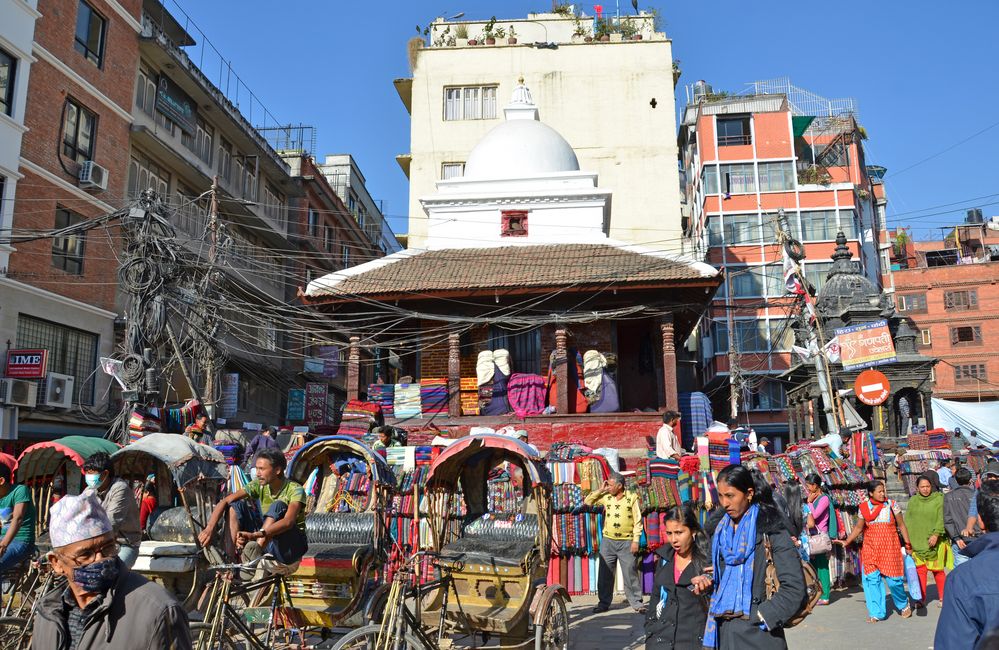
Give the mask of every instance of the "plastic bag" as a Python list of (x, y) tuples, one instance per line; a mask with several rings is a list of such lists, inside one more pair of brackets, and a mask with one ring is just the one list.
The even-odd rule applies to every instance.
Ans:
[(904, 561), (904, 572), (907, 585), (907, 589), (910, 596), (914, 601), (921, 601), (923, 598), (918, 573), (915, 562), (911, 555), (903, 551)]

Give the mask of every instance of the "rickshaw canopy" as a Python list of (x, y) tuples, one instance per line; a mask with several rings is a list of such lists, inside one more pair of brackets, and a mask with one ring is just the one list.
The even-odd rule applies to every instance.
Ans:
[(435, 481), (455, 484), (465, 468), (471, 467), (483, 452), (496, 451), (519, 459), (533, 485), (550, 484), (551, 480), (540, 459), (530, 445), (516, 438), (498, 434), (477, 434), (460, 438), (447, 447), (432, 464), (427, 479), (427, 484)]
[(222, 454), (213, 448), (196, 442), (183, 435), (167, 433), (152, 433), (120, 449), (112, 456), (115, 472), (119, 477), (138, 480), (144, 479), (154, 468), (155, 460), (165, 465), (177, 486), (182, 487), (196, 480), (204, 480), (225, 482), (228, 478), (228, 467)]
[(17, 482), (24, 482), (30, 479), (49, 476), (55, 473), (63, 462), (70, 459), (81, 471), (86, 460), (95, 453), (102, 452), (113, 454), (119, 450), (119, 445), (106, 439), (100, 438), (74, 435), (31, 445), (23, 451), (18, 460)]
[(388, 484), (394, 484), (394, 478), (391, 469), (384, 458), (367, 445), (359, 440), (349, 436), (333, 435), (315, 439), (302, 446), (293, 456), (286, 475), (293, 481), (304, 484), (317, 459), (324, 454), (341, 450), (362, 458), (371, 471), (371, 478), (375, 483)]

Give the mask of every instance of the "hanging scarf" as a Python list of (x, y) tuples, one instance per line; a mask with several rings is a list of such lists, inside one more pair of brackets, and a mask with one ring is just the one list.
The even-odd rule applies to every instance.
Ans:
[[(728, 514), (723, 517), (715, 532), (713, 542), (713, 560), (715, 581), (721, 579), (712, 595), (703, 640), (704, 647), (717, 648), (718, 617), (731, 618), (748, 617), (752, 606), (752, 592), (754, 572), (753, 561), (756, 542), (759, 506), (753, 503), (735, 526)], [(725, 572), (720, 571), (722, 557), (725, 562)]]

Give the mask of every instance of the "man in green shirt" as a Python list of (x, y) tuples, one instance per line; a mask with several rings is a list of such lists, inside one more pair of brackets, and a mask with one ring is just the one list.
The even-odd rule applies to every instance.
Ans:
[[(305, 510), (306, 496), (303, 487), (285, 477), (286, 459), (278, 449), (269, 448), (260, 451), (255, 459), (256, 480), (240, 490), (225, 497), (215, 508), (206, 526), (198, 538), (203, 547), (208, 545), (222, 516), (230, 506), (228, 519), (231, 536), (237, 550), (243, 551), (244, 559), (252, 559), (259, 551), (271, 555), (280, 564), (293, 565), (303, 557), (308, 547), (305, 531)], [(249, 496), (255, 504), (244, 502)], [(259, 510), (254, 510), (252, 505), (259, 505)]]
[(28, 490), (24, 485), (14, 485), (11, 468), (0, 462), (0, 527), (0, 572), (5, 572), (15, 567), (30, 557), (35, 548), (35, 509)]

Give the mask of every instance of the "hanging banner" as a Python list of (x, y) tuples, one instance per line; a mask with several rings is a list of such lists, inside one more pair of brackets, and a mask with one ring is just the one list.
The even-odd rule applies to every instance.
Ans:
[(327, 404), (328, 388), (326, 384), (318, 383), (307, 383), (305, 391), (306, 395), (305, 410), (305, 420), (309, 427), (315, 427), (326, 423)]
[(854, 370), (889, 363), (896, 361), (896, 355), (893, 340), (885, 319), (873, 322), (835, 329), (839, 344), (841, 361), (844, 370)]
[(288, 397), (286, 418), (289, 422), (296, 421), (301, 421), (305, 420), (306, 400), (306, 393), (305, 389), (289, 389)]
[(327, 379), (334, 379), (339, 376), (340, 366), (340, 346), (326, 345), (328, 346), (319, 346), (318, 351), (319, 358), (323, 360), (322, 376)]
[(177, 124), (179, 128), (189, 135), (195, 135), (197, 127), (197, 105), (195, 101), (175, 84), (170, 78), (160, 74), (158, 80), (155, 107), (157, 111), (161, 113)]
[(239, 373), (225, 373), (222, 377), (222, 395), (219, 404), (217, 417), (230, 418), (236, 415), (238, 403), (239, 385), (240, 377)]

